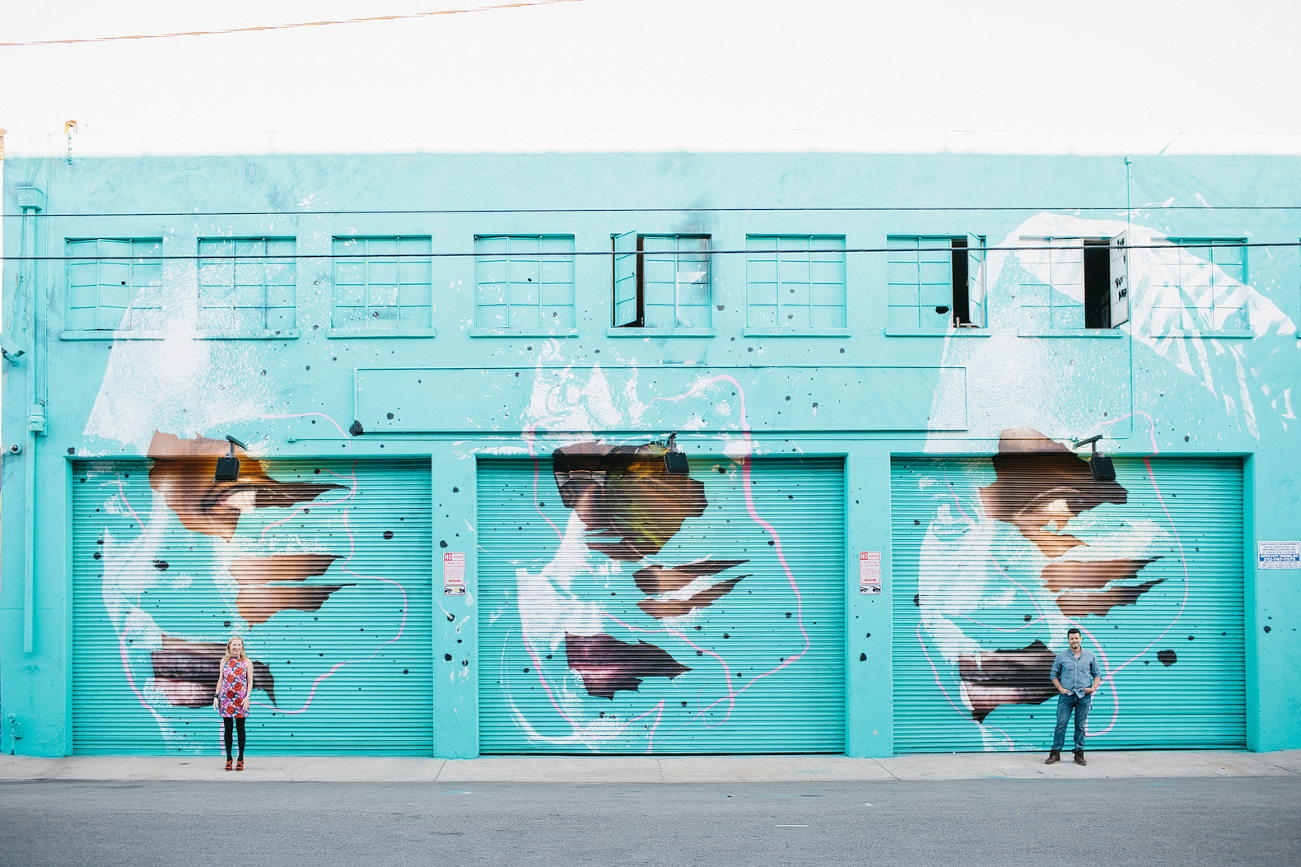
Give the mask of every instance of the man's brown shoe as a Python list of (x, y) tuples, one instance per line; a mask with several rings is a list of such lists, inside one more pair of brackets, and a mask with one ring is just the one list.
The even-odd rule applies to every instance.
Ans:
[(1084, 755), (1082, 751), (1076, 751), (1074, 755), (1074, 762), (1078, 765), (1082, 766), (1087, 765), (1087, 761), (1085, 760)]
[(1045, 762), (1045, 763), (1050, 765), (1060, 761), (1060, 752), (1057, 750), (1051, 750)]

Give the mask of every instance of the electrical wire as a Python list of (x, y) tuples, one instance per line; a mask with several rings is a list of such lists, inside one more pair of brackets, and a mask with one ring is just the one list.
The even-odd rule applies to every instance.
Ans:
[(521, 2), (448, 10), (342, 19), (207, 30), (151, 34), (139, 34), (0, 43), (0, 48), (9, 48), (56, 45), (96, 43), (119, 41), (219, 35), (285, 30), (299, 28), (375, 22), (419, 19), (445, 15), (454, 15), (551, 5), (561, 3), (583, 2), (581, 0), (531, 0), (531, 2)]
[[(413, 262), (429, 259), (470, 258), (527, 260), (546, 258), (629, 256), (655, 257), (661, 253), (640, 251), (583, 250), (554, 252), (544, 251), (515, 254), (504, 253), (460, 252), (400, 253), (318, 253), (227, 255), (174, 254), (141, 256), (3, 256), (0, 261), (78, 262), (83, 261), (107, 262), (206, 261), (216, 264), (233, 261), (265, 261), (273, 263), (290, 260), (345, 260), (390, 259)], [(980, 253), (999, 252), (1085, 250), (1110, 249), (1109, 244), (1048, 244), (966, 247), (928, 247), (903, 252), (965, 252)], [(836, 247), (799, 250), (755, 249), (716, 249), (691, 251), (691, 255), (770, 255), (810, 253), (872, 254), (901, 252), (899, 248), (877, 247), (844, 248)], [(1199, 240), (1189, 242), (1137, 245), (1125, 245), (1130, 250), (1232, 248), (1301, 248), (1301, 241), (1273, 242), (1248, 242)]]
[[(737, 213), (975, 213), (1028, 212), (1102, 212), (1125, 213), (1127, 208), (1115, 206), (1079, 206), (1007, 205), (1002, 206), (856, 206), (814, 207), (692, 207), (626, 208), (539, 208), (415, 209), (280, 211), (276, 210), (244, 211), (96, 212), (58, 213), (38, 213), (32, 216), (39, 218), (200, 217), (237, 217), (246, 216), (269, 217), (447, 215), (586, 214)], [(1133, 209), (1137, 211), (1301, 211), (1301, 205), (1146, 205)], [(4, 218), (23, 217), (21, 213), (5, 213)]]

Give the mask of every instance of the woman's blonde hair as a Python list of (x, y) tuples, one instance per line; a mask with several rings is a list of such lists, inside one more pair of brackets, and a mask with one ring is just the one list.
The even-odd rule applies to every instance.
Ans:
[(241, 649), (239, 658), (247, 661), (247, 649), (245, 646), (243, 635), (232, 635), (226, 643), (226, 647), (220, 664), (224, 667), (232, 656), (231, 643), (238, 638), (241, 642)]

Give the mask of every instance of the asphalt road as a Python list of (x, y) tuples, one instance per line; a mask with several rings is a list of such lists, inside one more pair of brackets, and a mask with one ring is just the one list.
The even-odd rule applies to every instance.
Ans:
[(56, 782), (0, 782), (0, 865), (347, 865), (838, 865), (1109, 865), (1301, 865), (1301, 777), (1219, 779), (878, 782), (786, 784), (419, 784), (203, 782), (104, 783)]

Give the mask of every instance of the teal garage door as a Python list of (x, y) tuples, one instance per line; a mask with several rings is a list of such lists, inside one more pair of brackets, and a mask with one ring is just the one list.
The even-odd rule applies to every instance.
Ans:
[(587, 443), (537, 461), (482, 459), (478, 470), (479, 728), (482, 753), (732, 753), (843, 752), (845, 722), (845, 592), (844, 467), (841, 459), (768, 459), (690, 458), (689, 475), (669, 476), (659, 451)]
[(248, 722), (248, 749), (255, 754), (369, 754), (428, 755), (432, 753), (430, 630), (430, 477), (428, 461), (244, 460), (238, 482), (213, 482), (215, 458), (182, 454), (194, 441), (173, 441), (173, 457), (151, 461), (79, 462), (73, 465), (73, 745), (76, 753), (215, 754), (221, 750), (220, 720), (210, 703), (224, 642), (234, 633), (244, 637), (254, 668), (254, 690)]
[(1089, 716), (1089, 749), (1241, 748), (1245, 742), (1242, 465), (1237, 459), (1115, 458), (1116, 482), (1093, 482), (1086, 462), (1044, 440), (1037, 454), (1003, 454), (991, 459), (896, 459), (893, 474), (894, 751), (1041, 750), (1051, 745), (1057, 694), (1048, 677), (1054, 653), (1066, 648), (1066, 629), (1076, 625), (1104, 668), (1104, 679)]

